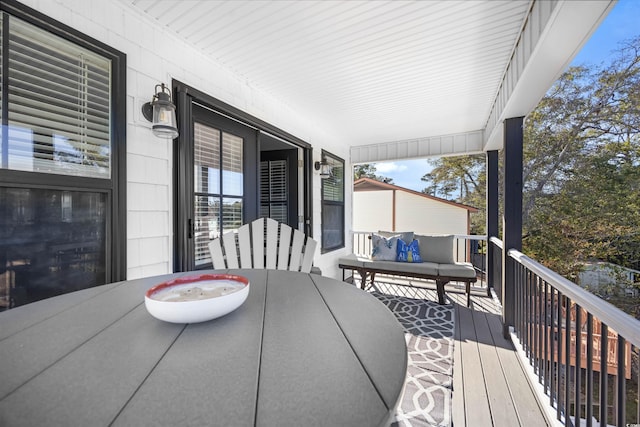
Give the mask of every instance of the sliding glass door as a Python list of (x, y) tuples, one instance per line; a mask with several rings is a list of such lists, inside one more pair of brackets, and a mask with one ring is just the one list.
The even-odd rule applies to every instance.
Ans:
[(221, 116), (201, 107), (195, 107), (194, 111), (193, 144), (194, 157), (193, 168), (194, 173), (193, 204), (194, 208), (193, 233), (194, 268), (210, 267), (211, 263), (208, 246), (210, 241), (226, 232), (236, 230), (244, 223), (247, 217), (253, 219), (255, 215), (255, 206), (249, 206), (245, 209), (245, 197), (251, 189), (245, 187), (245, 177), (254, 182), (256, 173), (255, 164), (247, 164), (252, 156), (244, 154), (255, 152), (257, 145), (257, 131), (249, 127)]
[(307, 144), (280, 130), (192, 88), (174, 81), (180, 135), (174, 146), (175, 195), (174, 214), (174, 271), (186, 271), (211, 268), (209, 242), (223, 234), (237, 229), (242, 225), (262, 216), (275, 218), (309, 234), (311, 223), (308, 213), (312, 212), (309, 194), (311, 163), (311, 149)]

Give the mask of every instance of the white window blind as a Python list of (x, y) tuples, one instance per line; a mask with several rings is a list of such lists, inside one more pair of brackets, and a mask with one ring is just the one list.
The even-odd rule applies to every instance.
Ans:
[(269, 176), (270, 174), (270, 200), (282, 202), (287, 200), (287, 167), (286, 160), (270, 161)]
[(219, 237), (219, 210), (220, 212), (219, 198), (203, 196), (196, 196), (194, 208), (196, 219), (194, 229), (195, 261), (196, 265), (201, 265), (210, 262), (210, 257), (208, 245), (211, 239)]
[(344, 164), (340, 161), (327, 156), (327, 160), (331, 168), (331, 176), (323, 180), (322, 184), (323, 198), (324, 201), (344, 202)]
[(243, 222), (243, 204), (241, 196), (243, 195), (243, 138), (236, 136), (199, 122), (194, 122), (194, 210), (195, 222), (194, 227), (195, 261), (196, 267), (211, 262), (208, 246), (210, 240), (218, 237), (223, 233), (239, 228)]
[(201, 193), (220, 194), (220, 130), (205, 125), (201, 123), (194, 122), (194, 178), (195, 192)]
[(243, 196), (243, 140), (241, 137), (227, 133), (223, 133), (222, 140), (223, 148), (222, 146), (223, 188), (223, 194)]
[(9, 35), (8, 52), (2, 52), (2, 61), (9, 61), (8, 80), (9, 92), (1, 95), (8, 97), (8, 150), (7, 165), (2, 165), (8, 169), (110, 179), (111, 175), (110, 116), (111, 82), (111, 61), (64, 39), (11, 16), (9, 20)]
[(269, 217), (278, 221), (288, 223), (288, 206), (287, 183), (287, 160), (261, 161), (261, 216), (265, 217)]

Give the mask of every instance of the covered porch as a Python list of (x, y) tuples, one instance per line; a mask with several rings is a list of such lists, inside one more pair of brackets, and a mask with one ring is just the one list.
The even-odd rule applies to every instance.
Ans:
[[(473, 291), (471, 308), (465, 308), (464, 293), (448, 291), (455, 314), (455, 346), (452, 412), (454, 425), (571, 425), (576, 406), (586, 425), (598, 425), (596, 419), (619, 425), (640, 420), (625, 414), (627, 368), (638, 359), (626, 359), (625, 346), (640, 347), (639, 323), (614, 308), (592, 299), (521, 255), (522, 122), (615, 4), (611, 1), (389, 2), (176, 2), (156, 0), (119, 0), (111, 2), (10, 0), (2, 11), (34, 24), (61, 25), (56, 35), (92, 38), (88, 45), (97, 50), (112, 48), (123, 54), (114, 58), (113, 105), (118, 106), (111, 129), (112, 181), (97, 190), (109, 202), (104, 250), (107, 283), (208, 267), (201, 242), (260, 215), (260, 155), (268, 151), (286, 151), (292, 162), (296, 199), (287, 215), (297, 227), (319, 240), (332, 236), (316, 257), (316, 265), (329, 277), (340, 278), (337, 259), (352, 252), (352, 167), (357, 164), (406, 159), (486, 154), (489, 180), (487, 207), (487, 283), (496, 289), (500, 306), (481, 289)], [(252, 150), (238, 150), (246, 168), (228, 167), (230, 172), (244, 171), (241, 190), (215, 193), (216, 201), (208, 202), (209, 194), (194, 183), (193, 152), (181, 148), (193, 143), (198, 124), (210, 125), (208, 116), (198, 123), (198, 114), (211, 114), (247, 129), (256, 140)], [(140, 110), (160, 81), (171, 87), (177, 108), (180, 137), (175, 140), (156, 139)], [(607, 361), (606, 325), (619, 334), (614, 371), (601, 382), (598, 410), (582, 396), (594, 394), (594, 351)], [(5, 188), (51, 185), (78, 190), (73, 179), (36, 180), (28, 172), (1, 171), (0, 182)], [(342, 168), (341, 185), (328, 189), (314, 165), (328, 157)], [(501, 149), (505, 156), (504, 217), (498, 214), (498, 156)], [(596, 324), (604, 325), (604, 345), (586, 350)], [(562, 360), (583, 347), (588, 366)], [(212, 219), (201, 213), (217, 204), (231, 206)], [(576, 366), (586, 380), (569, 381)], [(575, 327), (585, 325), (584, 347)], [(72, 255), (88, 258), (83, 246)], [(3, 144), (4, 169), (10, 154)], [(499, 237), (498, 222), (504, 220), (503, 234)], [(580, 322), (584, 306), (589, 322)], [(32, 262), (25, 256), (18, 269)], [(543, 388), (536, 401), (537, 384)], [(10, 125), (6, 113), (2, 125)]]

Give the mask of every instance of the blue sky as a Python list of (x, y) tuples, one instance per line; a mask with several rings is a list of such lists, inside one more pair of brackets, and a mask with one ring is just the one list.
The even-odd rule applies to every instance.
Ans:
[[(571, 65), (584, 64), (605, 64), (611, 60), (614, 50), (618, 48), (618, 43), (632, 38), (640, 34), (640, 0), (620, 0), (574, 59)], [(376, 163), (377, 174), (392, 178), (395, 185), (422, 192), (426, 184), (420, 178), (431, 169), (427, 159), (405, 161)]]

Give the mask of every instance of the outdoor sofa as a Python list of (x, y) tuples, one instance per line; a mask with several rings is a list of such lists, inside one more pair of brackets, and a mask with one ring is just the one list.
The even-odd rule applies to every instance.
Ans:
[[(445, 294), (444, 285), (450, 282), (464, 282), (467, 299), (467, 306), (470, 306), (470, 285), (477, 280), (475, 267), (470, 263), (462, 262), (456, 262), (454, 252), (454, 235), (415, 235), (411, 232), (407, 233), (379, 232), (378, 236), (388, 239), (385, 243), (394, 238), (407, 244), (416, 240), (419, 248), (419, 258), (422, 262), (410, 262), (394, 260), (385, 260), (375, 259), (375, 244), (373, 245), (374, 257), (351, 254), (339, 259), (339, 268), (343, 269), (343, 274), (346, 269), (357, 271), (361, 278), (361, 287), (363, 290), (368, 276), (373, 284), (376, 274), (392, 275), (433, 280), (436, 284), (439, 304), (445, 304)], [(376, 240), (376, 233), (369, 237)]]

